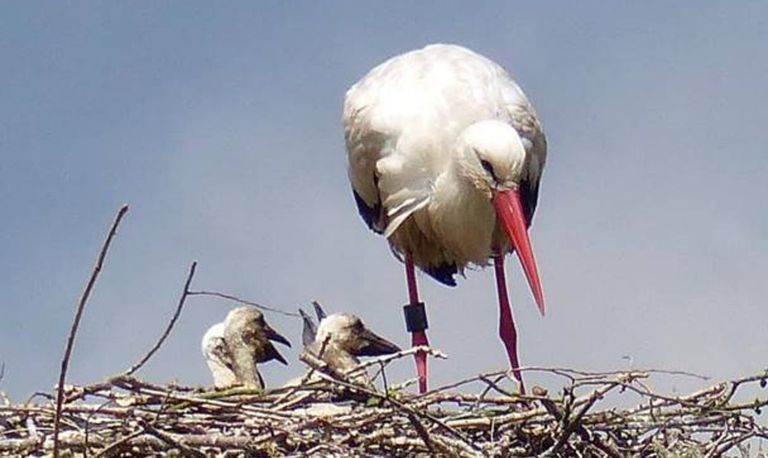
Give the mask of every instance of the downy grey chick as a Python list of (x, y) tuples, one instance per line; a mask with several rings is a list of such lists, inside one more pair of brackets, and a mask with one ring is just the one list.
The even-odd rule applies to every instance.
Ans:
[(270, 341), (275, 341), (290, 346), (289, 341), (268, 325), (259, 311), (255, 307), (243, 306), (230, 311), (224, 321), (213, 325), (205, 334), (202, 340), (202, 352), (214, 379), (215, 386), (220, 389), (240, 385), (248, 388), (263, 389), (264, 383), (256, 364), (276, 359), (286, 365), (287, 363)]
[[(340, 372), (344, 372), (357, 366), (360, 362), (358, 357), (365, 356), (376, 356), (394, 353), (400, 351), (400, 347), (376, 334), (368, 328), (358, 316), (348, 313), (336, 313), (328, 316), (316, 301), (313, 305), (320, 325), (315, 325), (314, 321), (301, 309), (304, 325), (302, 337), (305, 348), (304, 352), (309, 352), (322, 360), (332, 368)], [(367, 374), (361, 373), (358, 380), (367, 383)]]

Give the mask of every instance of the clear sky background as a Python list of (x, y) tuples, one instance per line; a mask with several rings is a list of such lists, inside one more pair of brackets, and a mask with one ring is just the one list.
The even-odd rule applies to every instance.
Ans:
[[(458, 42), (496, 60), (513, 74), (537, 107), (549, 140), (549, 158), (532, 233), (549, 305), (548, 317), (539, 318), (515, 258), (507, 260), (512, 298), (521, 333), (521, 357), (525, 364), (600, 370), (627, 368), (626, 354), (635, 366), (687, 370), (724, 378), (757, 371), (768, 365), (768, 4), (757, 2), (383, 2), (182, 2), (4, 2), (0, 10), (0, 356), (6, 370), (0, 388), (16, 399), (53, 387), (73, 311), (114, 213), (124, 201), (131, 206), (86, 311), (73, 356), (69, 381), (91, 383), (131, 365), (156, 340), (170, 317), (191, 260), (200, 261), (194, 288), (224, 291), (290, 311), (319, 299), (329, 310), (358, 312), (372, 328), (404, 346), (408, 343), (400, 308), (407, 298), (402, 266), (391, 256), (385, 240), (368, 231), (356, 213), (347, 178), (340, 115), (345, 90), (372, 67), (390, 56), (434, 42)], [(492, 270), (472, 272), (452, 290), (421, 276), (422, 294), (429, 308), (431, 341), (451, 358), (432, 365), (433, 384), (505, 367), (506, 357), (497, 335), (497, 308)], [(156, 382), (210, 383), (199, 350), (200, 337), (233, 306), (213, 299), (191, 298), (172, 336), (140, 375)], [(285, 353), (292, 366), (262, 366), (267, 383), (278, 384), (303, 370), (295, 358), (302, 328), (296, 319), (267, 314), (267, 319), (296, 344)], [(411, 361), (402, 361), (389, 377), (402, 380), (413, 373)]]

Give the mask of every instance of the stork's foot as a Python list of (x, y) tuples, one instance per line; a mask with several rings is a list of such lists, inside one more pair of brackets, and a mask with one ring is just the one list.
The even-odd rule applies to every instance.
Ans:
[(510, 371), (519, 384), (521, 394), (525, 394), (525, 389), (521, 371), (519, 370), (520, 366), (517, 348), (517, 334), (513, 318), (509, 309), (505, 309), (502, 305), (499, 327), (499, 334), (507, 353), (510, 365)]
[(495, 269), (497, 290), (499, 302), (499, 335), (505, 347), (509, 360), (513, 376), (519, 383), (521, 394), (525, 394), (525, 389), (522, 374), (520, 368), (517, 344), (518, 339), (517, 335), (517, 331), (508, 297), (504, 267), (504, 254), (494, 254), (494, 265)]

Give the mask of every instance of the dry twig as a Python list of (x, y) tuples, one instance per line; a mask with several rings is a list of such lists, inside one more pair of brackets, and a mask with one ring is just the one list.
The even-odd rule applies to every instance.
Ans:
[(122, 219), (128, 210), (128, 205), (123, 205), (118, 211), (111, 226), (85, 288), (77, 305), (73, 322), (68, 337), (63, 358), (61, 364), (56, 401), (56, 409), (53, 428), (53, 452), (54, 458), (58, 458), (59, 454), (59, 431), (60, 427), (61, 411), (65, 386), (66, 375), (76, 335), (77, 330), (79, 326), (85, 306), (95, 283), (102, 268), (106, 255), (120, 223)]
[(195, 273), (197, 262), (193, 261), (190, 267), (184, 286), (182, 293), (180, 297), (175, 311), (167, 327), (159, 339), (151, 349), (136, 363), (124, 372), (124, 375), (131, 376), (139, 369), (157, 352), (171, 332), (183, 309), (186, 299), (190, 294), (189, 288)]
[(299, 313), (288, 312), (275, 308), (263, 305), (252, 301), (246, 300), (230, 294), (212, 291), (189, 291), (187, 294), (191, 296), (207, 296), (216, 297), (238, 303), (252, 306), (264, 311), (272, 312), (286, 316), (296, 317), (300, 317)]

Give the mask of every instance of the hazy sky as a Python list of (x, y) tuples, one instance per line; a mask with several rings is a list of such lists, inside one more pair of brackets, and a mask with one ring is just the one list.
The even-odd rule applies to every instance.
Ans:
[[(124, 201), (131, 206), (85, 314), (73, 357), (69, 381), (91, 383), (126, 368), (145, 352), (167, 324), (191, 260), (200, 261), (194, 288), (224, 291), (290, 311), (317, 298), (331, 311), (355, 311), (378, 332), (405, 346), (408, 342), (400, 308), (407, 298), (402, 266), (391, 256), (385, 240), (369, 232), (356, 213), (347, 178), (340, 115), (344, 91), (374, 65), (390, 56), (434, 42), (461, 43), (499, 62), (513, 74), (535, 104), (550, 144), (539, 208), (532, 231), (549, 307), (547, 318), (539, 318), (515, 258), (507, 260), (512, 298), (520, 329), (522, 363), (599, 370), (625, 368), (629, 354), (636, 366), (691, 370), (722, 378), (761, 370), (768, 362), (768, 4), (757, 2), (405, 2), (209, 2), (3, 2), (0, 12), (0, 360), (7, 366), (0, 387), (17, 399), (54, 385), (73, 311), (114, 213)], [(431, 342), (451, 357), (432, 365), (433, 384), (504, 367), (507, 359), (497, 335), (497, 308), (492, 270), (472, 272), (452, 290), (421, 276), (422, 294), (429, 309)], [(199, 352), (199, 341), (207, 326), (222, 319), (232, 303), (193, 297), (168, 342), (140, 375), (159, 382), (209, 383), (210, 377)], [(284, 354), (294, 364), (262, 366), (267, 383), (278, 384), (302, 370), (295, 357), (301, 331), (299, 320), (267, 314), (267, 319), (296, 344)], [(398, 365), (389, 378), (402, 380), (414, 371), (410, 360)]]

